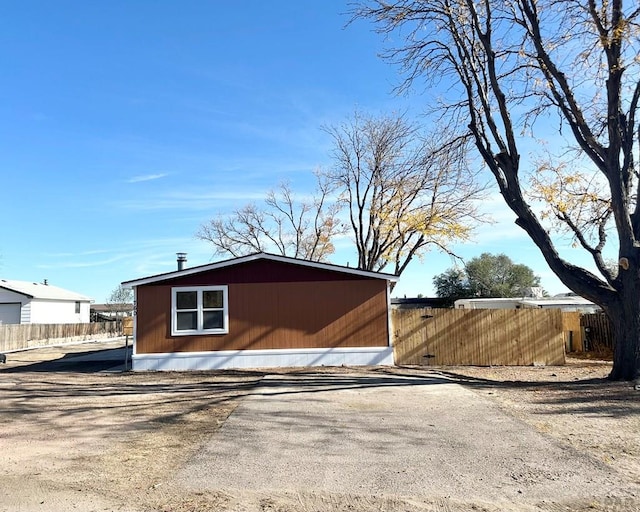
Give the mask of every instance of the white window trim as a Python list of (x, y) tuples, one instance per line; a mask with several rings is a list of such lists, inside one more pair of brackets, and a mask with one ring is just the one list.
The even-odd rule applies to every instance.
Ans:
[[(171, 292), (172, 297), (171, 308), (171, 332), (172, 336), (202, 335), (221, 334), (226, 334), (229, 332), (228, 328), (229, 324), (228, 303), (228, 286), (209, 286), (187, 287), (172, 287)], [(197, 329), (183, 330), (177, 330), (177, 292), (193, 292), (197, 292)], [(223, 291), (223, 328), (209, 329), (203, 329), (203, 291)]]

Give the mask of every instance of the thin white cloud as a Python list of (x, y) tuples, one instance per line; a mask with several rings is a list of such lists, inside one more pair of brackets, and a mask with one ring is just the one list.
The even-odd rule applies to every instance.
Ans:
[(77, 252), (65, 252), (49, 253), (45, 253), (44, 256), (52, 258), (68, 258), (86, 256), (92, 256), (100, 254), (104, 254), (112, 252), (111, 250), (103, 249), (98, 249), (94, 250), (89, 250)]
[(203, 193), (179, 192), (145, 198), (140, 198), (118, 201), (113, 204), (118, 207), (127, 209), (143, 211), (164, 210), (209, 210), (221, 206), (221, 203), (228, 207), (231, 206), (240, 206), (239, 202), (259, 202), (265, 199), (267, 192), (260, 192), (238, 191), (236, 192), (223, 192)]
[[(50, 270), (94, 268), (99, 267), (125, 269), (141, 269), (143, 272), (135, 271), (133, 277), (143, 274), (152, 274), (172, 270), (175, 265), (175, 252), (188, 252), (194, 264), (202, 264), (208, 262), (211, 256), (211, 250), (206, 243), (190, 237), (169, 237), (165, 238), (125, 241), (111, 251), (99, 250), (88, 250), (76, 253), (60, 253), (48, 256), (57, 260), (39, 264), (35, 268)], [(97, 258), (92, 256), (104, 255)]]
[(76, 268), (83, 268), (96, 267), (108, 265), (124, 259), (124, 256), (116, 256), (107, 259), (87, 261), (82, 262), (78, 261), (67, 261), (51, 264), (42, 264), (36, 265), (36, 268), (45, 269), (53, 269)]
[(127, 180), (127, 183), (137, 183), (151, 181), (163, 178), (164, 177), (168, 176), (168, 173), (158, 173), (156, 174), (152, 174), (136, 176)]

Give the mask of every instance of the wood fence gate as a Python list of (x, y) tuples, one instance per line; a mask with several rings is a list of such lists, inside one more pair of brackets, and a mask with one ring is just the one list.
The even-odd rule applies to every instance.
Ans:
[(510, 310), (488, 309), (478, 310), (426, 309), (397, 309), (392, 311), (395, 363), (401, 365), (475, 365), (479, 366), (502, 365), (530, 365), (535, 364), (560, 365), (565, 363), (565, 341), (562, 311), (555, 309), (532, 309)]

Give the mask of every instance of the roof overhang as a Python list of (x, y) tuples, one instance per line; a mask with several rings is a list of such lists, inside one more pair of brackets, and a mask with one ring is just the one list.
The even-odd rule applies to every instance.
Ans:
[(66, 289), (44, 283), (39, 283), (35, 282), (0, 279), (0, 289), (7, 290), (14, 293), (22, 295), (32, 300), (53, 301), (93, 302), (91, 298)]
[(9, 287), (3, 286), (0, 285), (0, 289), (3, 289), (17, 294), (22, 295), (33, 300), (34, 296), (26, 293), (19, 290), (14, 289)]
[(170, 272), (142, 278), (128, 281), (122, 282), (122, 286), (128, 288), (155, 283), (209, 271), (216, 270), (241, 264), (253, 261), (266, 260), (296, 265), (323, 270), (338, 272), (368, 278), (379, 279), (391, 282), (397, 282), (399, 277), (392, 274), (361, 270), (343, 266), (300, 259), (266, 253), (257, 253), (249, 255), (213, 263)]

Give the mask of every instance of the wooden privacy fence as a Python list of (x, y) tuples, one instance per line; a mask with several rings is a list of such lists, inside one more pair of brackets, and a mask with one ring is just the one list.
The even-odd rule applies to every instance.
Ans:
[(565, 363), (565, 338), (562, 312), (557, 309), (538, 309), (504, 310), (492, 309), (476, 310), (428, 309), (393, 310), (394, 354), (395, 363), (401, 365), (530, 365), (535, 364), (560, 365)]
[(6, 324), (0, 325), (0, 353), (9, 351), (49, 345), (53, 345), (68, 342), (113, 337), (120, 334), (121, 322), (106, 322), (87, 323), (77, 324)]
[(563, 312), (562, 314), (564, 337), (565, 335), (565, 349), (566, 353), (575, 352), (583, 352), (585, 349), (583, 331), (581, 325), (581, 320), (582, 314), (579, 312)]
[(581, 325), (584, 333), (585, 341), (585, 350), (593, 351), (614, 350), (614, 345), (613, 336), (611, 323), (608, 317), (605, 313), (595, 313), (591, 314), (584, 314), (581, 318)]

